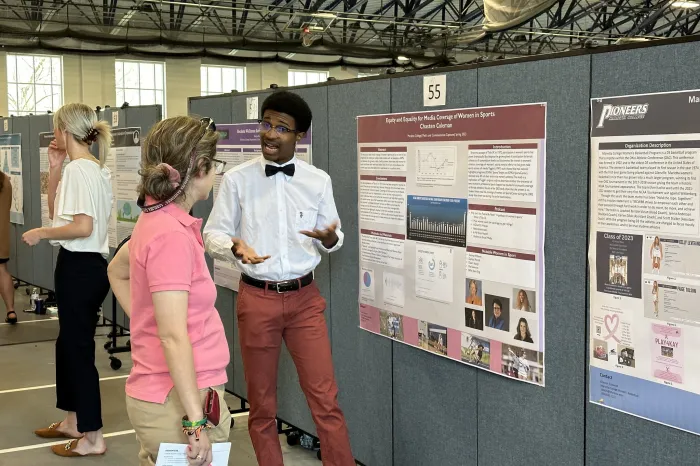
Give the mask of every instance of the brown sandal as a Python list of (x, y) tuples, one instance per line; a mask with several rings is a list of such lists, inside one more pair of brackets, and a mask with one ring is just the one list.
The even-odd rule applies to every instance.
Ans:
[(75, 437), (67, 435), (57, 430), (60, 425), (60, 421), (56, 423), (52, 423), (48, 428), (39, 429), (34, 432), (36, 435), (42, 438), (53, 439), (67, 438), (70, 439), (78, 439), (82, 437)]
[(105, 454), (106, 450), (101, 453), (90, 453), (85, 455), (78, 453), (74, 451), (78, 444), (79, 439), (74, 439), (63, 445), (55, 445), (51, 447), (53, 453), (59, 456), (64, 457), (76, 457), (97, 456), (101, 456)]

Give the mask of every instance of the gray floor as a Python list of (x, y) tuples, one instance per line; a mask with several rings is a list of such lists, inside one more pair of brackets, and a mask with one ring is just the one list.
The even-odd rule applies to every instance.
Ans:
[[(64, 465), (72, 461), (54, 456), (48, 448), (51, 443), (34, 436), (33, 430), (62, 419), (61, 414), (55, 407), (54, 341), (43, 341), (57, 326), (57, 322), (22, 312), (28, 305), (28, 298), (21, 287), (16, 294), (16, 308), (21, 323), (13, 327), (0, 323), (0, 389), (0, 404), (4, 425), (13, 427), (2, 430), (3, 434), (0, 438), (0, 465), (27, 466), (43, 466)], [(107, 338), (100, 336), (97, 340), (96, 360), (101, 379), (101, 386), (104, 432), (109, 436), (107, 440), (108, 452), (103, 458), (80, 458), (81, 464), (90, 465), (112, 466), (135, 465), (138, 445), (125, 412), (124, 387), (131, 363), (128, 353), (119, 355), (124, 366), (116, 372), (110, 368), (107, 354), (102, 347)], [(253, 466), (257, 465), (247, 429), (247, 417), (239, 414), (230, 437), (232, 444), (229, 465), (244, 466)], [(316, 459), (316, 454), (298, 447), (288, 447), (284, 438), (280, 436), (286, 466), (320, 466), (321, 462)], [(230, 406), (240, 406), (240, 401), (231, 395), (227, 400)], [(98, 327), (97, 335), (107, 335), (108, 329)], [(0, 304), (0, 315), (5, 316), (4, 305)]]

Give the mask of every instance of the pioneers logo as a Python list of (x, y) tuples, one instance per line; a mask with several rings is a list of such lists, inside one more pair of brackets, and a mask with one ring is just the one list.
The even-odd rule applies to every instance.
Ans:
[(605, 104), (603, 108), (597, 127), (598, 128), (603, 128), (605, 121), (636, 120), (642, 120), (648, 112), (649, 104), (621, 105), (617, 105)]

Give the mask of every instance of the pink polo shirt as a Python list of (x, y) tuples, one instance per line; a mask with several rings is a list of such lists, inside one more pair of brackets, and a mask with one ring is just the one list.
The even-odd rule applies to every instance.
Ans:
[(198, 385), (200, 389), (227, 383), (226, 367), (229, 363), (230, 353), (221, 318), (215, 308), (216, 288), (205, 262), (205, 254), (200, 230), (202, 221), (191, 216), (173, 203), (157, 211), (140, 215), (129, 242), (131, 307), (130, 336), (133, 367), (126, 384), (126, 395), (139, 400), (163, 404), (174, 385), (170, 375), (158, 332), (151, 293), (162, 291), (189, 291), (189, 299), (187, 321), (189, 337), (192, 345)]

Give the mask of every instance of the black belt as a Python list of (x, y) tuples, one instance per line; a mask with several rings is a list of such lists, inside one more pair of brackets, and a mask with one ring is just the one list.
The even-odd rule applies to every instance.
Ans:
[(276, 282), (272, 282), (255, 279), (245, 274), (240, 275), (242, 282), (251, 286), (263, 289), (267, 289), (281, 293), (298, 290), (303, 287), (310, 285), (313, 281), (313, 272), (297, 279), (288, 280)]

